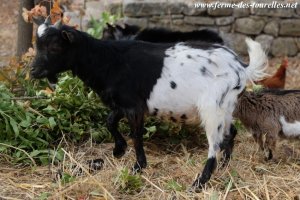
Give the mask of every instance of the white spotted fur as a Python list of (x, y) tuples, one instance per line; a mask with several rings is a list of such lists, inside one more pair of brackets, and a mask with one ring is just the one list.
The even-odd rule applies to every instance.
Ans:
[(282, 130), (285, 136), (290, 137), (295, 137), (300, 136), (300, 122), (298, 121), (292, 122), (294, 123), (287, 122), (284, 116), (280, 116), (280, 119), (279, 120), (282, 126)]
[[(171, 111), (173, 116), (180, 116), (185, 113), (189, 122), (200, 118), (205, 128), (209, 144), (209, 151), (208, 158), (215, 157), (220, 143), (222, 142), (224, 134), (228, 134), (229, 129), (232, 118), (232, 113), (234, 109), (238, 94), (244, 89), (247, 80), (254, 81), (261, 79), (265, 75), (263, 72), (266, 67), (267, 58), (259, 43), (250, 39), (246, 41), (249, 49), (250, 63), (246, 69), (235, 59), (235, 55), (224, 48), (213, 49), (211, 53), (206, 50), (192, 48), (183, 43), (179, 43), (165, 52), (169, 56), (164, 59), (164, 65), (161, 76), (154, 87), (147, 102), (148, 108), (150, 113), (154, 112), (155, 108), (159, 109), (158, 115), (168, 115)], [(209, 70), (208, 75), (203, 76), (200, 70), (203, 65)], [(232, 89), (237, 86), (238, 78), (235, 71), (238, 71), (240, 79), (240, 89)], [(171, 80), (176, 83), (176, 88), (172, 89), (170, 85)], [(226, 90), (228, 90), (223, 99), (223, 103), (219, 106), (222, 96)], [(222, 129), (218, 130), (218, 125), (222, 125)], [(189, 59), (187, 55), (192, 56)], [(234, 71), (230, 65), (236, 70)]]

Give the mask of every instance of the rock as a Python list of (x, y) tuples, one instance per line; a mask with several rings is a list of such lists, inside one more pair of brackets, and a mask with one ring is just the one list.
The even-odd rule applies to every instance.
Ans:
[(208, 29), (214, 31), (214, 32), (218, 32), (218, 28), (214, 26), (200, 26), (196, 29), (199, 30)]
[(175, 25), (183, 25), (184, 24), (184, 20), (182, 19), (176, 19), (172, 20), (172, 23)]
[(207, 9), (205, 8), (195, 8), (195, 5), (193, 4), (188, 4), (183, 11), (183, 14), (186, 15), (191, 15), (189, 16), (195, 15), (197, 16), (205, 14)]
[(64, 16), (65, 16), (70, 19), (69, 24), (73, 26), (78, 25), (80, 25), (80, 20), (81, 22), (80, 17), (80, 11), (66, 11), (65, 13), (64, 11)]
[(242, 34), (236, 33), (223, 33), (225, 41), (237, 54), (242, 55), (248, 55), (247, 46), (245, 42), (245, 40), (246, 36)]
[[(251, 14), (265, 16), (276, 17), (280, 17), (287, 18), (292, 17), (295, 12), (295, 9), (289, 8), (279, 9), (281, 8), (255, 8), (251, 10)], [(273, 2), (275, 2), (274, 0)]]
[(296, 9), (296, 13), (299, 17), (300, 15), (300, 5), (298, 5)]
[(208, 9), (207, 11), (208, 15), (213, 16), (228, 16), (232, 15), (233, 11), (233, 9), (231, 8), (219, 8), (215, 9)]
[(136, 25), (140, 27), (144, 28), (148, 26), (148, 19), (146, 18), (135, 18), (125, 17), (124, 19), (124, 23), (126, 23), (132, 25)]
[(258, 36), (255, 39), (255, 41), (259, 42), (262, 46), (265, 51), (268, 52), (269, 52), (270, 49), (274, 38), (273, 36), (263, 34)]
[(244, 17), (245, 17), (249, 16), (250, 12), (251, 11), (247, 8), (236, 8), (238, 9), (234, 9), (233, 12), (233, 16), (237, 18)]
[(300, 19), (288, 19), (286, 20), (282, 20), (280, 23), (280, 28), (279, 33), (280, 35), (293, 36), (300, 36)]
[(226, 26), (219, 26), (219, 32), (229, 33), (231, 30), (232, 26), (230, 25)]
[(279, 26), (279, 25), (278, 21), (274, 20), (273, 20), (269, 22), (268, 22), (264, 28), (264, 33), (275, 36), (276, 37), (278, 36)]
[(100, 19), (101, 17), (101, 13), (104, 11), (104, 7), (102, 2), (98, 1), (88, 1), (90, 2), (86, 2), (86, 5), (85, 16), (89, 18), (93, 17), (95, 19)]
[(184, 15), (180, 14), (176, 14), (178, 15), (171, 15), (171, 18), (174, 19), (183, 19), (184, 17)]
[(263, 29), (265, 24), (264, 20), (258, 20), (250, 18), (240, 18), (235, 21), (235, 30), (238, 32), (246, 34), (255, 35), (260, 34)]
[(191, 16), (185, 16), (184, 21), (189, 24), (207, 25), (214, 25), (215, 22), (213, 18), (209, 17), (205, 17), (197, 16), (199, 17)]
[(199, 29), (198, 28), (198, 26), (191, 25), (187, 24), (177, 24), (173, 23), (171, 27), (173, 31), (174, 29), (174, 31), (189, 32), (195, 30)]
[(155, 1), (146, 0), (142, 1), (124, 0), (123, 3), (123, 12), (125, 16), (133, 17), (151, 16), (155, 15), (176, 14), (181, 14), (187, 6), (185, 3), (181, 2), (173, 2), (173, 3), (160, 0), (153, 0)]
[(234, 19), (234, 17), (230, 16), (228, 17), (223, 17), (215, 18), (216, 22), (216, 25), (228, 25), (233, 23)]
[(118, 15), (122, 13), (122, 2), (115, 1), (115, 2), (113, 1), (111, 2), (109, 2), (105, 7), (105, 8), (109, 13), (113, 14)]
[(274, 56), (294, 56), (297, 54), (298, 50), (297, 46), (294, 39), (293, 38), (285, 37), (281, 37), (274, 39), (271, 48), (271, 54)]
[(163, 28), (170, 29), (175, 31), (188, 32), (199, 29), (198, 28), (198, 26), (191, 25), (187, 24), (180, 24), (180, 21), (178, 25), (177, 22), (171, 24), (170, 21), (165, 20), (161, 20), (161, 21), (154, 22), (150, 21), (148, 23), (148, 28)]

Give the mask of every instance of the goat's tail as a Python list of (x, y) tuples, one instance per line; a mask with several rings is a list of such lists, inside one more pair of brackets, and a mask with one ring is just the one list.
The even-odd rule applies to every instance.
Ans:
[(266, 55), (261, 45), (257, 42), (249, 38), (246, 38), (245, 42), (246, 42), (248, 49), (249, 58), (250, 58), (249, 64), (247, 68), (246, 69), (247, 80), (248, 80), (253, 83), (255, 82), (253, 81), (258, 81), (264, 78), (267, 74), (264, 72), (268, 65), (268, 60)]

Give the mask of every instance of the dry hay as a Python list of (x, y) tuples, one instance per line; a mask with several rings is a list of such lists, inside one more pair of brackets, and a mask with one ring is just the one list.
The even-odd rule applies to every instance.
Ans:
[[(161, 137), (157, 135), (145, 142), (145, 149), (148, 160), (148, 166), (141, 175), (143, 184), (140, 191), (130, 194), (122, 192), (118, 187), (117, 177), (121, 170), (126, 167), (130, 169), (135, 160), (133, 145), (129, 142), (127, 153), (120, 159), (115, 159), (112, 155), (113, 143), (93, 144), (89, 141), (81, 146), (74, 147), (69, 144), (65, 145), (66, 154), (63, 162), (58, 165), (54, 164), (50, 165), (50, 169), (46, 166), (34, 168), (14, 165), (9, 162), (11, 159), (5, 155), (1, 155), (0, 176), (0, 199), (42, 199), (40, 195), (48, 193), (48, 199), (124, 199), (173, 199), (266, 199), (300, 199), (300, 140), (279, 141), (275, 154), (275, 161), (268, 162), (264, 161), (262, 153), (250, 135), (240, 131), (236, 139), (233, 156), (228, 167), (224, 169), (217, 169), (207, 186), (201, 193), (188, 192), (189, 188), (198, 173), (203, 169), (207, 154), (207, 144), (204, 139), (196, 140), (194, 135), (182, 140), (177, 144), (171, 144), (172, 138)], [(287, 88), (300, 88), (299, 63), (299, 59), (292, 58), (288, 69), (287, 80)], [(86, 160), (100, 158), (104, 160), (104, 169), (90, 173), (87, 169)], [(74, 181), (66, 184), (62, 184), (57, 173), (65, 172), (76, 177)], [(187, 189), (175, 191), (167, 187), (172, 179)], [(271, 65), (280, 64), (280, 59), (274, 59), (270, 61)], [(83, 168), (83, 173), (78, 173), (79, 166)], [(270, 71), (276, 71), (275, 66)]]
[[(145, 150), (148, 157), (148, 166), (142, 174), (143, 186), (141, 191), (131, 194), (122, 193), (116, 185), (116, 177), (125, 166), (130, 168), (135, 159), (134, 152), (130, 143), (127, 153), (120, 159), (113, 158), (112, 153), (113, 144), (109, 143), (103, 144), (92, 144), (88, 143), (76, 148), (69, 147), (64, 161), (58, 166), (52, 164), (50, 172), (47, 166), (34, 169), (26, 167), (1, 164), (0, 173), (0, 199), (37, 199), (41, 194), (46, 192), (50, 194), (48, 199), (292, 199), (300, 197), (300, 141), (283, 141), (278, 144), (277, 152), (275, 153), (276, 161), (264, 162), (262, 153), (250, 135), (242, 133), (237, 136), (234, 154), (229, 166), (225, 169), (218, 169), (213, 176), (202, 193), (194, 193), (187, 190), (196, 176), (203, 168), (208, 148), (204, 144), (200, 146), (194, 142), (183, 140), (177, 145), (168, 143), (169, 137), (163, 140), (155, 138), (145, 142)], [(87, 171), (86, 160), (90, 158), (100, 158), (104, 159), (104, 168), (91, 174)], [(77, 177), (74, 181), (64, 185), (56, 178), (59, 170), (61, 170)], [(168, 183), (173, 180), (187, 188), (181, 191), (168, 190)], [(78, 169), (71, 166), (83, 166), (86, 173), (78, 174)]]

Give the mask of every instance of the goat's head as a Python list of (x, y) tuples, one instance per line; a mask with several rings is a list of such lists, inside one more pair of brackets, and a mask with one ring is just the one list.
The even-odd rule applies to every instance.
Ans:
[(37, 30), (36, 51), (36, 55), (31, 65), (32, 69), (31, 72), (31, 76), (38, 79), (43, 78), (47, 78), (51, 82), (55, 82), (57, 74), (64, 71), (69, 70), (69, 65), (68, 58), (70, 54), (71, 47), (74, 42), (75, 36), (75, 29), (67, 26), (63, 26), (61, 21), (56, 22), (53, 26), (51, 24), (49, 16), (38, 28)]
[(138, 33), (140, 31), (140, 27), (126, 24), (120, 25), (116, 25), (114, 26), (107, 23), (107, 27), (103, 29), (103, 35), (102, 39), (105, 40), (129, 40), (134, 39), (134, 38)]

